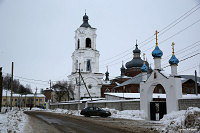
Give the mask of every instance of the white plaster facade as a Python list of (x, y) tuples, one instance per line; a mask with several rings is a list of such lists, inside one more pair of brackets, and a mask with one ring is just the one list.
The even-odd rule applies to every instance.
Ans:
[[(96, 50), (96, 36), (97, 38), (96, 32), (96, 28), (87, 27), (79, 27), (75, 32), (75, 50), (72, 54), (72, 73), (68, 77), (71, 82), (74, 86), (74, 93), (75, 93), (74, 97), (75, 99), (79, 99), (78, 88), (77, 83), (79, 80), (79, 76), (78, 72), (79, 66), (80, 64), (80, 70), (85, 82), (88, 87), (89, 85), (89, 91), (92, 97), (100, 97), (101, 95), (101, 90), (102, 82), (104, 74), (103, 73), (99, 73), (99, 57), (100, 55), (98, 50)], [(81, 80), (80, 93), (80, 98), (86, 97), (90, 97), (89, 96), (85, 87), (82, 81)]]
[(178, 99), (182, 97), (182, 87), (181, 78), (177, 76), (178, 77), (172, 76), (168, 76), (170, 77), (164, 76), (161, 72), (160, 74), (160, 70), (154, 70), (150, 76), (147, 80), (148, 81), (142, 82), (140, 84), (140, 109), (145, 111), (145, 118), (149, 120), (150, 118), (150, 103), (152, 100), (152, 96), (154, 89), (156, 85), (161, 84), (163, 87), (166, 93), (166, 99), (167, 113), (169, 113), (173, 111), (178, 111)]

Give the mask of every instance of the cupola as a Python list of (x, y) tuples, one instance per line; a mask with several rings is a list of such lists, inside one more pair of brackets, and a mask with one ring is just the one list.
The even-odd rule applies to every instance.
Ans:
[(172, 56), (169, 61), (169, 64), (172, 65), (178, 65), (179, 61), (174, 54), (174, 47), (175, 43), (173, 41), (172, 46)]
[(138, 49), (137, 40), (136, 41), (135, 50), (133, 50), (133, 59), (131, 61), (127, 62), (125, 66), (127, 67), (125, 68), (139, 67), (139, 68), (143, 65), (143, 61), (140, 56), (141, 51)]
[(79, 27), (82, 27), (89, 28), (87, 27), (91, 28), (91, 27), (88, 22), (89, 18), (86, 14), (85, 12), (85, 15), (83, 17), (83, 24)]

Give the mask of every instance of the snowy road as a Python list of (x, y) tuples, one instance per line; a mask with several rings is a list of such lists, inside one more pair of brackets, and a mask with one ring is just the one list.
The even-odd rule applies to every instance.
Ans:
[[(127, 132), (125, 133), (132, 132), (147, 132), (151, 133), (152, 132), (156, 133), (157, 131), (151, 128), (151, 126), (144, 126), (150, 124), (144, 121), (137, 121), (120, 119), (108, 118), (93, 117), (87, 118), (79, 116), (68, 115), (64, 114), (59, 114), (47, 112), (36, 111), (32, 112), (28, 111), (29, 112), (24, 112), (30, 116), (30, 123), (32, 120), (32, 124), (28, 124), (32, 126), (33, 132), (52, 132), (79, 133), (122, 133)], [(43, 124), (44, 129), (35, 129), (38, 127), (37, 124), (40, 123), (39, 125)], [(46, 123), (46, 128), (45, 126)]]

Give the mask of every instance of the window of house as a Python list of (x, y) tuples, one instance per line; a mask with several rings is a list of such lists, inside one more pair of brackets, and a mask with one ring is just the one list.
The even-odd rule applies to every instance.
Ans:
[(91, 48), (91, 39), (90, 38), (86, 38), (86, 48)]
[(86, 72), (87, 71), (91, 71), (91, 60), (87, 60)]
[(38, 99), (35, 100), (38, 101)]
[(6, 99), (3, 99), (3, 101), (6, 101)]
[(80, 47), (80, 40), (78, 39), (77, 45), (77, 49), (81, 48)]
[(110, 89), (107, 88), (105, 91), (106, 92), (110, 92)]
[(14, 100), (17, 101), (17, 99)]
[(40, 99), (40, 102), (42, 102), (42, 99)]

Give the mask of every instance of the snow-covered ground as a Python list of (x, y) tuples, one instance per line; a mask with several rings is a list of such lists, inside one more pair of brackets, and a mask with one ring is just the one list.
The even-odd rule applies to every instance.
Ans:
[[(144, 119), (144, 112), (139, 110), (127, 110), (121, 111), (113, 109), (105, 108), (102, 109), (110, 111), (112, 115), (109, 117), (114, 118), (121, 118), (125, 119), (140, 120)], [(82, 116), (80, 114), (80, 111), (76, 110), (72, 110), (62, 109), (58, 108), (53, 110), (47, 109), (44, 110), (44, 109), (35, 108), (31, 109), (36, 111), (41, 110), (49, 112), (58, 113), (69, 114), (78, 116)]]
[[(164, 131), (162, 132), (172, 133), (177, 132), (181, 132), (186, 133), (184, 132), (191, 133), (198, 133), (196, 132), (200, 133), (200, 125), (197, 127), (194, 126), (196, 125), (189, 127), (191, 128), (187, 128), (185, 125), (186, 121), (188, 115), (197, 113), (200, 114), (200, 108), (195, 107), (191, 107), (186, 110), (176, 111), (178, 112), (172, 112), (164, 116), (160, 121), (162, 125), (164, 125), (162, 129), (160, 129)], [(199, 118), (195, 118), (200, 120), (200, 115), (196, 117), (198, 117)]]
[[(191, 107), (187, 109), (189, 110), (183, 110), (175, 112), (170, 113), (164, 116), (161, 120), (157, 122), (163, 125), (159, 130), (163, 132), (173, 133), (176, 132), (188, 132), (198, 132), (200, 133), (196, 127), (189, 128), (189, 129), (185, 127), (185, 123), (186, 119), (189, 114), (194, 114), (194, 112), (199, 112), (200, 114), (200, 108), (195, 107)], [(11, 111), (9, 111), (6, 113), (0, 114), (0, 133), (8, 133), (6, 132), (15, 133), (13, 132), (19, 133), (23, 133), (25, 125), (28, 121), (28, 117), (22, 112), (26, 110), (28, 111), (30, 109), (23, 109), (19, 110), (16, 108)], [(109, 110), (110, 111), (112, 115), (109, 117), (114, 118), (120, 118), (136, 120), (144, 120), (144, 112), (139, 110), (128, 110), (120, 111), (118, 110), (105, 108), (105, 110)], [(52, 110), (48, 109), (44, 109), (34, 108), (30, 111), (41, 111), (57, 113), (68, 114), (80, 116), (80, 111), (76, 110), (56, 109)], [(200, 121), (200, 115), (198, 119), (197, 117), (197, 121), (199, 119)]]
[[(18, 108), (13, 108), (12, 111), (8, 111), (7, 113), (1, 113), (0, 116), (0, 133), (15, 133), (13, 132), (19, 133), (23, 132), (23, 129), (27, 121), (27, 117), (26, 116), (23, 112), (23, 110), (18, 110)], [(6, 112), (5, 111), (6, 108), (3, 108), (2, 111), (2, 112)]]

